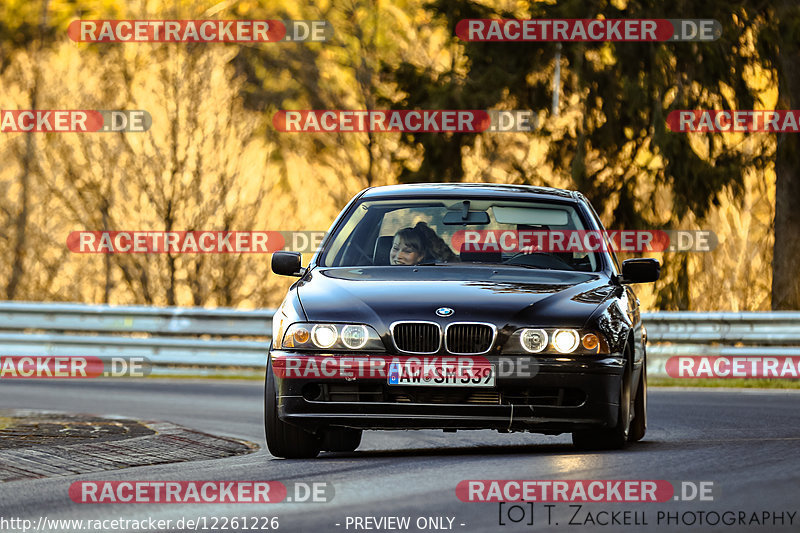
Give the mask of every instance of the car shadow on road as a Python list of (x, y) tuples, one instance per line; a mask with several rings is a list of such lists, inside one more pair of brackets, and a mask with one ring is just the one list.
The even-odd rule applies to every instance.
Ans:
[(411, 457), (418, 458), (427, 456), (431, 457), (452, 456), (482, 456), (493, 455), (497, 456), (532, 455), (542, 456), (572, 454), (584, 455), (589, 454), (608, 454), (623, 453), (627, 455), (632, 453), (649, 452), (672, 447), (656, 441), (643, 441), (629, 446), (622, 450), (610, 450), (584, 451), (578, 450), (570, 443), (548, 443), (468, 446), (440, 447), (426, 447), (379, 450), (369, 450), (350, 452), (324, 452), (316, 460), (351, 458), (392, 458)]

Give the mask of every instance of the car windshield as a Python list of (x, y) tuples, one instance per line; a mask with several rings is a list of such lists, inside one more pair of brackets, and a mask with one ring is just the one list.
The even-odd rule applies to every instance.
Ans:
[(584, 237), (589, 233), (575, 206), (567, 203), (524, 202), (500, 199), (435, 198), (437, 199), (418, 199), (362, 200), (338, 226), (322, 253), (319, 264), (324, 267), (359, 267), (401, 265), (503, 265), (511, 267), (592, 272), (599, 270), (598, 247), (586, 246)]

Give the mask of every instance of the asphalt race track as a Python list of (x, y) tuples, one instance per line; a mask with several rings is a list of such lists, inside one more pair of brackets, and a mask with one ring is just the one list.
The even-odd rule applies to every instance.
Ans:
[[(174, 526), (180, 520), (207, 518), (196, 529), (225, 531), (223, 517), (245, 519), (247, 527), (227, 525), (229, 531), (264, 531), (269, 518), (278, 517), (279, 531), (601, 531), (800, 531), (800, 502), (796, 496), (800, 477), (800, 393), (789, 391), (755, 391), (650, 389), (649, 428), (644, 441), (621, 452), (575, 453), (567, 435), (552, 437), (529, 434), (499, 434), (493, 431), (443, 432), (367, 432), (357, 453), (325, 453), (314, 461), (276, 460), (265, 450), (262, 424), (263, 384), (255, 381), (149, 380), (62, 381), (4, 381), (0, 385), (0, 409), (19, 408), (129, 417), (142, 420), (167, 421), (204, 432), (251, 441), (262, 447), (258, 452), (235, 457), (123, 469), (99, 473), (0, 483), (0, 517), (30, 519), (35, 524), (41, 519), (170, 519), (173, 525), (164, 531), (190, 530)], [(336, 495), (327, 503), (217, 504), (77, 504), (67, 495), (71, 483), (80, 480), (277, 480), (293, 488), (295, 483), (326, 483)], [(678, 493), (683, 482), (713, 481), (712, 501), (670, 501), (662, 503), (514, 504), (460, 502), (455, 493), (456, 484), (467, 479), (588, 480), (669, 480)], [(409, 529), (399, 529), (385, 517), (409, 517)], [(65, 527), (51, 531), (77, 530)], [(686, 485), (687, 496), (694, 485)]]

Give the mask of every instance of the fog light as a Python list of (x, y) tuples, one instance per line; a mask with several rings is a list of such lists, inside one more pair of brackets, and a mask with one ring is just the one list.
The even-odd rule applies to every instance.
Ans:
[(367, 327), (360, 325), (346, 325), (342, 330), (341, 336), (343, 344), (348, 348), (353, 350), (357, 350), (363, 347), (367, 343), (368, 337)]
[(302, 395), (305, 400), (310, 401), (317, 401), (321, 399), (322, 395), (322, 389), (318, 384), (314, 383), (310, 383), (303, 386), (302, 391)]
[(599, 338), (595, 334), (589, 333), (584, 336), (582, 340), (582, 344), (585, 349), (590, 350), (595, 350), (599, 345)]
[(524, 350), (533, 353), (537, 353), (542, 351), (546, 348), (548, 340), (547, 333), (541, 329), (523, 329), (520, 335), (520, 342)]
[(573, 352), (577, 347), (580, 341), (578, 333), (574, 330), (557, 330), (554, 335), (553, 339), (553, 343), (557, 351), (564, 354)]

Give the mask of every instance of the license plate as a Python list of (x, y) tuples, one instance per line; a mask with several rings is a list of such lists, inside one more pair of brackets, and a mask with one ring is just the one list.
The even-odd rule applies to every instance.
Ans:
[(495, 376), (494, 365), (474, 367), (459, 372), (454, 370), (434, 369), (428, 372), (410, 371), (401, 365), (394, 363), (390, 365), (387, 381), (388, 385), (415, 386), (458, 387), (495, 387)]

